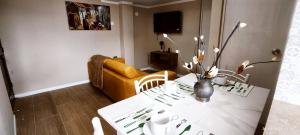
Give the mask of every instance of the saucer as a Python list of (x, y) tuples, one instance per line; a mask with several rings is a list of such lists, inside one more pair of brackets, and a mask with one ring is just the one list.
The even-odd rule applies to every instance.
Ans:
[[(148, 122), (145, 122), (145, 123), (142, 130), (144, 131), (142, 132), (146, 135), (155, 135), (153, 134), (152, 134), (149, 120)], [(171, 126), (171, 128), (169, 132), (169, 133), (166, 134), (168, 135), (172, 135), (176, 134), (175, 129), (174, 128), (176, 127)]]

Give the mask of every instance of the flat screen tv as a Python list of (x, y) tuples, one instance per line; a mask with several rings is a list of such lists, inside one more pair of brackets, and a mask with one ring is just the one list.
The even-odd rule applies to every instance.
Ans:
[(180, 11), (174, 11), (170, 12), (156, 13), (154, 15), (154, 32), (159, 34), (160, 33), (181, 33), (182, 31), (182, 12)]

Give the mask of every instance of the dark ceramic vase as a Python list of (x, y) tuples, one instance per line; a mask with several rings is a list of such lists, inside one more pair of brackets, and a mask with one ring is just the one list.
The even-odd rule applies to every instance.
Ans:
[(194, 91), (197, 99), (198, 100), (202, 102), (207, 102), (209, 101), (211, 96), (213, 95), (214, 89), (210, 79), (203, 79), (199, 80), (199, 81), (195, 83), (194, 87)]

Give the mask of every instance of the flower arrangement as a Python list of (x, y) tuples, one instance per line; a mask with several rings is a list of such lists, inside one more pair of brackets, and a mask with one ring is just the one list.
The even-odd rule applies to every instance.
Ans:
[[(187, 69), (189, 71), (195, 74), (197, 81), (194, 85), (194, 92), (196, 96), (196, 100), (197, 99), (202, 102), (208, 102), (214, 91), (211, 80), (217, 76), (219, 71), (217, 64), (218, 63), (221, 56), (228, 44), (228, 42), (238, 28), (243, 28), (248, 24), (244, 23), (238, 22), (233, 29), (233, 30), (229, 35), (220, 49), (219, 48), (215, 48), (213, 49), (214, 55), (214, 60), (211, 66), (206, 69), (204, 68), (203, 63), (205, 59), (205, 53), (204, 36), (202, 35), (199, 37), (194, 37), (194, 39), (197, 43), (197, 45), (194, 52), (194, 56), (192, 58), (192, 62), (184, 62), (184, 63), (183, 67)], [(239, 66), (238, 67), (236, 73), (232, 74), (232, 76), (243, 73), (246, 69), (252, 68), (257, 64), (267, 63), (280, 62), (281, 56), (281, 51), (278, 49), (274, 49), (271, 53), (275, 56), (270, 60), (266, 61), (262, 61), (250, 63), (249, 59), (245, 61)], [(174, 44), (174, 41), (169, 38), (167, 34), (163, 34), (164, 37), (168, 39)], [(179, 50), (176, 50), (176, 53), (178, 53), (180, 58), (180, 54)]]
[[(247, 26), (247, 24), (245, 23), (238, 22), (231, 33), (230, 34), (225, 41), (221, 49), (218, 48), (214, 48), (213, 50), (215, 58), (211, 66), (206, 69), (205, 69), (203, 65), (205, 51), (204, 53), (204, 37), (202, 34), (199, 39), (198, 37), (194, 37), (194, 40), (198, 42), (194, 57), (192, 58), (192, 62), (185, 62), (183, 66), (186, 69), (191, 72), (195, 74), (198, 80), (198, 81), (202, 79), (212, 79), (218, 75), (219, 70), (217, 66), (217, 64), (224, 50), (227, 46), (230, 39), (235, 32), (238, 28), (243, 28)], [(254, 67), (254, 65), (258, 64), (267, 63), (280, 62), (281, 60), (281, 52), (279, 49), (275, 49), (271, 51), (274, 56), (271, 60), (266, 61), (262, 61), (250, 63), (249, 59), (245, 61), (237, 68), (236, 74), (240, 74), (244, 72), (246, 70)]]

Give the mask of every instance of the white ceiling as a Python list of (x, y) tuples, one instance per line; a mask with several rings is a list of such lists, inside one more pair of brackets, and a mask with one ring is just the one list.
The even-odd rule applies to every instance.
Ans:
[(183, 1), (181, 0), (106, 0), (109, 1), (118, 2), (123, 1), (132, 2), (133, 4), (137, 4), (147, 6), (151, 6), (161, 4), (172, 2), (179, 1)]

